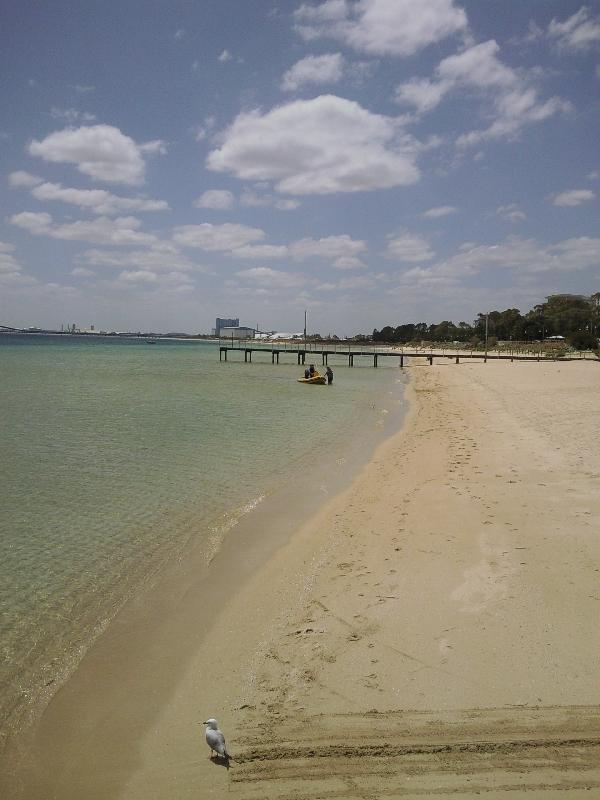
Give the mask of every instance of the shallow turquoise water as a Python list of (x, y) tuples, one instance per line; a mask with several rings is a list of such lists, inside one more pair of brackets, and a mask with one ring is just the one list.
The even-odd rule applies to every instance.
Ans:
[(33, 703), (38, 693), (81, 656), (97, 632), (141, 581), (189, 545), (203, 549), (207, 560), (238, 518), (288, 478), (311, 469), (316, 457), (332, 462), (351, 455), (350, 443), (365, 451), (397, 422), (401, 388), (397, 368), (350, 368), (336, 363), (333, 387), (308, 387), (297, 384), (300, 371), (291, 354), (281, 358), (289, 362), (272, 365), (269, 354), (254, 356), (254, 363), (245, 364), (238, 354), (221, 364), (214, 344), (164, 341), (150, 347), (140, 340), (127, 340), (0, 336), (0, 485), (3, 493), (0, 514), (0, 632), (2, 655), (0, 714), (8, 718), (24, 703)]

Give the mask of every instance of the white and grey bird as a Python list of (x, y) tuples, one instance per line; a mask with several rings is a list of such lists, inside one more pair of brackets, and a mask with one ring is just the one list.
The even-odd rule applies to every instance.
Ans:
[(206, 725), (205, 736), (207, 744), (211, 751), (211, 759), (214, 751), (219, 756), (225, 759), (229, 759), (230, 755), (227, 751), (224, 734), (218, 727), (217, 719), (210, 718), (202, 724)]

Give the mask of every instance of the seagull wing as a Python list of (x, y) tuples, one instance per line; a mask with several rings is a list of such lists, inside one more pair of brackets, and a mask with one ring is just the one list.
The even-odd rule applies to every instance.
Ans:
[(214, 729), (206, 728), (206, 739), (208, 746), (222, 757), (226, 757), (228, 755), (226, 749), (225, 738), (222, 732), (218, 729)]

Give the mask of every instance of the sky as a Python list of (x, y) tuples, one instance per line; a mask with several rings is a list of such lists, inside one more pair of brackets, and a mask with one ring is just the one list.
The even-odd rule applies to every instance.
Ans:
[(471, 321), (481, 312), (515, 307), (524, 312), (554, 293), (590, 294), (600, 290), (600, 3), (557, 0), (121, 0), (118, 4), (97, 0), (19, 0), (0, 9), (1, 110), (0, 325), (58, 327), (69, 324), (108, 330), (211, 332), (216, 317), (235, 317), (262, 330), (302, 331), (306, 309), (309, 332), (347, 336), (407, 322)]

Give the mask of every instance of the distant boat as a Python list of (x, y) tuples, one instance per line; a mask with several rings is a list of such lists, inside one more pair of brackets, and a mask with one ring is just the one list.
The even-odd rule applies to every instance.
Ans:
[(145, 340), (146, 344), (148, 344), (153, 345), (157, 343), (156, 339), (147, 339)]

